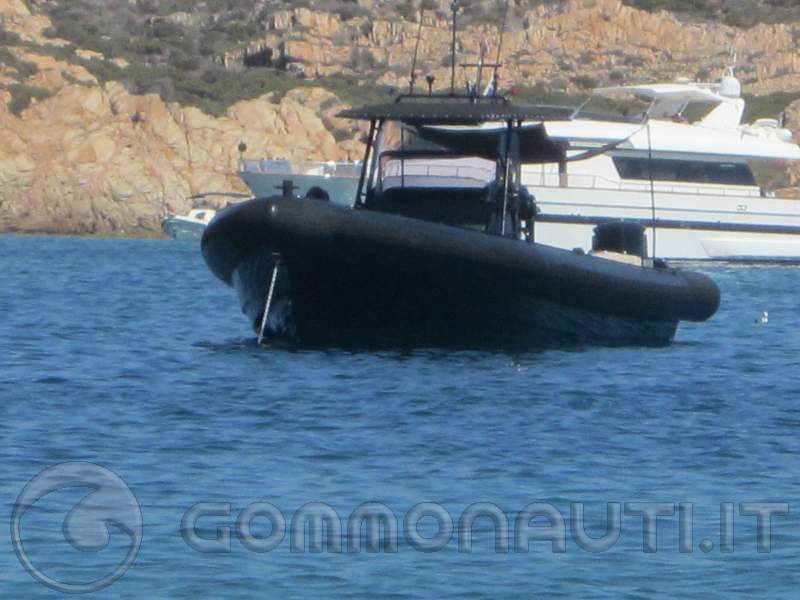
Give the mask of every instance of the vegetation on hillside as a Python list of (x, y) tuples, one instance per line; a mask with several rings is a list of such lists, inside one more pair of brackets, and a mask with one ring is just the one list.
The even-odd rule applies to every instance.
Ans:
[[(280, 95), (292, 88), (313, 85), (328, 89), (346, 101), (385, 97), (386, 90), (360, 85), (353, 77), (341, 76), (308, 81), (287, 73), (280, 64), (269, 64), (235, 73), (221, 65), (221, 54), (264, 35), (271, 13), (293, 7), (306, 6), (334, 11), (347, 18), (365, 11), (353, 0), (331, 0), (324, 3), (253, 0), (63, 0), (42, 6), (54, 25), (47, 34), (70, 41), (72, 46), (56, 52), (70, 54), (68, 61), (84, 65), (99, 81), (120, 80), (134, 93), (159, 93), (164, 100), (197, 106), (210, 114), (219, 115), (235, 102), (269, 93)], [(122, 68), (110, 60), (83, 60), (73, 55), (75, 47), (99, 52), (107, 59), (124, 59), (130, 66)]]
[(650, 11), (665, 10), (685, 15), (691, 18), (715, 20), (739, 27), (751, 27), (760, 23), (773, 23), (800, 20), (800, 3), (783, 0), (623, 0), (625, 3), (641, 9)]
[[(212, 114), (221, 115), (232, 103), (271, 92), (279, 95), (294, 87), (312, 85), (325, 87), (351, 103), (383, 99), (389, 90), (376, 90), (373, 83), (380, 66), (364, 60), (364, 53), (354, 53), (353, 62), (363, 73), (361, 78), (338, 76), (309, 81), (287, 72), (282, 65), (270, 62), (238, 72), (227, 69), (221, 64), (220, 55), (263, 36), (273, 12), (302, 6), (336, 13), (346, 20), (363, 15), (393, 19), (412, 18), (421, 6), (436, 11), (443, 17), (448, 16), (450, 0), (375, 0), (370, 10), (352, 0), (50, 0), (31, 4), (33, 8), (47, 13), (54, 26), (47, 34), (70, 41), (67, 47), (35, 46), (0, 30), (0, 62), (16, 70), (18, 84), (9, 88), (14, 97), (14, 111), (22, 110), (35, 98), (43, 97), (44, 91), (23, 85), (36, 66), (17, 59), (10, 50), (15, 46), (27, 46), (29, 50), (85, 66), (99, 81), (120, 80), (134, 93), (158, 93), (166, 100), (197, 106)], [(800, 18), (800, 5), (774, 0), (623, 0), (628, 4), (647, 10), (672, 10), (687, 17), (715, 19), (746, 26), (756, 22)], [(463, 0), (461, 22), (501, 22), (506, 0)], [(524, 13), (539, 4), (562, 4), (565, 0), (510, 0), (509, 26), (522, 26)], [(525, 99), (574, 104), (574, 98), (538, 86), (519, 90)], [(106, 58), (87, 60), (75, 55), (76, 48), (98, 51)], [(587, 90), (599, 82), (577, 78), (571, 82)], [(130, 65), (123, 69), (111, 59), (124, 59)], [(785, 99), (774, 97), (775, 104)]]
[(23, 43), (18, 36), (0, 28), (0, 65), (13, 69), (16, 82), (2, 87), (12, 95), (8, 107), (13, 114), (18, 115), (28, 107), (34, 99), (41, 100), (50, 96), (50, 92), (44, 89), (24, 84), (24, 80), (38, 73), (38, 69), (35, 64), (18, 58), (8, 47)]

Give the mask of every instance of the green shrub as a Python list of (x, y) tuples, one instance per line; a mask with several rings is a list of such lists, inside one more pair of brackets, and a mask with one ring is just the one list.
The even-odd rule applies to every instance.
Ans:
[(624, 82), (625, 78), (625, 73), (620, 70), (613, 70), (608, 74), (609, 81), (616, 83), (620, 83)]
[(7, 88), (10, 92), (12, 97), (8, 107), (13, 114), (18, 116), (27, 108), (28, 108), (34, 99), (41, 101), (53, 95), (49, 90), (22, 84), (14, 84)]
[(800, 98), (800, 92), (777, 92), (771, 94), (759, 96), (743, 95), (746, 102), (746, 108), (743, 120), (747, 122), (751, 122), (760, 118), (777, 118), (788, 105)]
[(378, 67), (378, 63), (372, 54), (368, 49), (365, 49), (354, 47), (351, 52), (348, 64), (349, 67), (358, 72), (368, 72)]
[(597, 79), (591, 76), (585, 75), (581, 75), (571, 79), (572, 83), (576, 85), (579, 89), (589, 90), (598, 87), (599, 83)]
[(94, 83), (90, 81), (85, 81), (80, 79), (68, 72), (62, 72), (63, 78), (68, 82), (72, 84), (81, 86), (90, 87), (94, 86)]
[(4, 28), (0, 27), (0, 45), (19, 45), (22, 41), (18, 34), (11, 32), (5, 30)]
[(785, 0), (720, 0), (714, 3), (701, 0), (622, 0), (627, 4), (641, 9), (651, 11), (664, 10), (684, 14), (694, 18), (721, 20), (730, 25), (741, 27), (750, 27), (759, 23), (770, 23), (800, 20), (800, 7), (797, 2), (785, 2)]
[[(516, 101), (538, 104), (566, 106), (579, 106), (587, 97), (581, 94), (570, 94), (550, 88), (542, 84), (537, 84), (533, 86), (516, 86), (518, 92)], [(501, 94), (505, 91), (501, 89)]]
[(0, 47), (0, 63), (13, 68), (17, 71), (17, 76), (18, 80), (23, 80), (38, 73), (38, 67), (34, 64), (17, 58), (12, 52), (5, 48)]

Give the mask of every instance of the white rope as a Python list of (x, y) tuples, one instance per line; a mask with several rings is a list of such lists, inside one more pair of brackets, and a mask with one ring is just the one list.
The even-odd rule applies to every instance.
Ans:
[(258, 339), (258, 343), (260, 346), (263, 342), (268, 317), (272, 301), (280, 263), (276, 256), (271, 280), (263, 314)]

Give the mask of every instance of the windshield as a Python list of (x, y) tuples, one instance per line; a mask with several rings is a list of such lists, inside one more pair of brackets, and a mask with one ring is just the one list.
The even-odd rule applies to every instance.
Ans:
[(381, 191), (393, 188), (482, 188), (495, 179), (496, 165), (494, 161), (450, 151), (445, 147), (422, 138), (414, 128), (394, 121), (386, 122), (381, 131), (378, 147), (378, 167), (374, 184)]

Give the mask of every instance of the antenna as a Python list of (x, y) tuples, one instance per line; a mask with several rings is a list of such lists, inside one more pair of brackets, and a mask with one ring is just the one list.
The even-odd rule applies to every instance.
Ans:
[(491, 83), (493, 86), (495, 94), (498, 89), (498, 72), (502, 50), (505, 31), (507, 23), (507, 19), (509, 10), (510, 0), (506, 0), (503, 15), (499, 38), (496, 58)]
[[(484, 42), (481, 42), (479, 58), (478, 62), (474, 63), (462, 63), (461, 65), (465, 70), (465, 77), (468, 95), (474, 100), (477, 98), (482, 79), (482, 72), (484, 68), (488, 68), (497, 67), (497, 64), (490, 63), (486, 63), (484, 59), (485, 59), (486, 46)], [(466, 69), (475, 67), (477, 70), (477, 81), (470, 83)]]
[(737, 66), (738, 58), (737, 53), (733, 44), (732, 44), (730, 49), (729, 62), (725, 70), (724, 76), (729, 76), (734, 77)]
[(577, 107), (575, 109), (569, 116), (566, 120), (572, 120), (577, 117), (577, 116), (585, 107), (591, 100), (593, 98), (588, 97)]
[(409, 86), (409, 94), (413, 94), (416, 78), (416, 67), (423, 23), (425, 9), (421, 5), (419, 15), (419, 25), (417, 35), (410, 76)]
[(456, 60), (456, 44), (457, 22), (457, 14), (460, 7), (460, 0), (454, 0), (451, 2), (452, 20), (452, 31), (451, 54), (451, 96), (455, 94), (455, 82)]
[(477, 71), (477, 77), (476, 81), (475, 90), (476, 95), (480, 93), (482, 82), (482, 78), (485, 59), (487, 48), (485, 40), (481, 40), (479, 51), (479, 57)]

